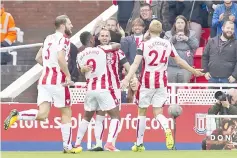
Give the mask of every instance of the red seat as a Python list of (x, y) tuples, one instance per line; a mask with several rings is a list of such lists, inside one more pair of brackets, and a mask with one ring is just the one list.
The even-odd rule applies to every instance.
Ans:
[(200, 45), (198, 46), (202, 47), (206, 47), (205, 46), (207, 43), (210, 36), (210, 28), (202, 28), (202, 33), (200, 41)]
[[(202, 67), (202, 56), (204, 49), (204, 47), (199, 47), (196, 51), (194, 57), (194, 68), (199, 69), (203, 68)], [(207, 83), (207, 81), (204, 76), (200, 77), (197, 77), (193, 76), (193, 80), (195, 80), (192, 82), (199, 83)]]

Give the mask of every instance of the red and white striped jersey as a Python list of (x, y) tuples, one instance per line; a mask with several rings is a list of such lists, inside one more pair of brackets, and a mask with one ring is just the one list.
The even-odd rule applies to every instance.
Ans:
[(141, 87), (150, 88), (155, 88), (166, 87), (167, 85), (167, 73), (168, 59), (170, 56), (173, 57), (178, 56), (177, 52), (173, 45), (167, 40), (158, 37), (154, 38), (151, 38), (150, 40), (140, 43), (139, 47), (137, 49), (137, 54), (143, 56), (143, 64), (140, 81), (141, 85)]
[(55, 85), (60, 84), (65, 82), (65, 75), (61, 70), (58, 61), (58, 52), (64, 50), (66, 55), (65, 56), (66, 60), (68, 60), (70, 48), (70, 42), (68, 38), (61, 33), (59, 32), (54, 33), (54, 34), (47, 36), (43, 44), (42, 54), (43, 64), (43, 69), (42, 74), (39, 80), (38, 84), (47, 85)]
[(77, 60), (79, 67), (82, 67), (86, 65), (91, 65), (93, 70), (86, 73), (85, 72), (85, 76), (87, 81), (87, 90), (93, 90), (108, 89), (112, 88), (111, 75), (109, 70), (108, 72), (108, 69), (106, 57), (106, 53), (100, 48), (96, 47), (92, 48), (93, 47), (88, 47), (78, 54), (77, 59)]
[(110, 71), (111, 77), (112, 87), (115, 89), (120, 89), (120, 84), (119, 73), (119, 69), (120, 65), (122, 65), (126, 63), (127, 61), (126, 57), (123, 51), (121, 50), (112, 51), (108, 48), (106, 47), (108, 46), (97, 46), (103, 49), (106, 53), (107, 58), (107, 62), (108, 70)]

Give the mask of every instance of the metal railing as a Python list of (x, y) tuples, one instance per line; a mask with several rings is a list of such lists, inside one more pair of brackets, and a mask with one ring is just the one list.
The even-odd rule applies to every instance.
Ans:
[(36, 47), (40, 47), (44, 44), (42, 43), (34, 43), (36, 44), (32, 44), (22, 45), (16, 46), (6, 47), (0, 48), (0, 52), (8, 52), (14, 50), (20, 49), (31, 48)]
[(17, 51), (14, 50), (24, 49), (38, 47), (40, 47), (44, 44), (42, 43), (36, 43), (34, 44), (22, 45), (16, 46), (6, 47), (0, 48), (0, 52), (7, 52), (13, 56), (13, 65), (17, 65)]

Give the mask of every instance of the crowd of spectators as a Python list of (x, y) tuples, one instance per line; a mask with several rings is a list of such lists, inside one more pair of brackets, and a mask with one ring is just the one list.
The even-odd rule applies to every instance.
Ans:
[[(162, 24), (163, 28), (163, 32), (160, 36), (163, 38), (168, 39), (174, 46), (181, 57), (189, 64), (193, 67), (194, 61), (194, 56), (197, 49), (200, 45), (200, 41), (203, 28), (210, 28), (210, 37), (204, 49), (202, 60), (202, 67), (206, 73), (205, 77), (208, 82), (215, 83), (235, 83), (237, 76), (237, 44), (235, 39), (237, 39), (237, 33), (236, 29), (237, 23), (237, 5), (233, 0), (213, 1), (197, 1), (193, 0), (187, 1), (182, 0), (170, 1), (155, 1), (151, 0), (129, 1), (125, 1), (113, 0), (113, 4), (118, 6), (118, 11), (115, 17), (110, 18), (106, 21), (99, 20), (92, 31), (92, 34), (96, 37), (98, 36), (98, 32), (104, 27), (110, 30), (112, 39), (110, 40), (113, 42), (119, 42), (121, 45), (121, 49), (125, 54), (130, 64), (133, 62), (136, 54), (136, 48), (141, 41), (142, 41), (151, 21), (155, 19), (159, 20)], [(187, 83), (191, 81), (191, 74), (185, 70), (181, 68), (170, 59), (168, 63), (168, 81), (175, 83)], [(121, 79), (123, 76), (125, 71), (121, 71)], [(137, 73), (138, 75), (141, 70), (141, 66)]]
[[(202, 67), (206, 73), (205, 77), (209, 82), (214, 83), (220, 82), (231, 83), (236, 82), (237, 76), (237, 45), (236, 41), (237, 37), (237, 5), (233, 0), (213, 1), (200, 1), (192, 0), (188, 1), (182, 0), (171, 1), (143, 0), (138, 1), (133, 0), (127, 1), (113, 0), (113, 4), (118, 6), (118, 11), (116, 15), (106, 21), (99, 20), (92, 31), (92, 32), (95, 37), (97, 37), (100, 30), (104, 27), (110, 30), (112, 41), (121, 43), (121, 49), (125, 54), (130, 64), (132, 63), (136, 54), (136, 48), (143, 39), (146, 32), (147, 32), (149, 25), (153, 19), (159, 20), (162, 24), (163, 28), (163, 32), (160, 36), (171, 41), (172, 42), (178, 53), (187, 63), (193, 66), (194, 62), (194, 57), (196, 50), (200, 45), (200, 41), (202, 32), (202, 28), (210, 28), (210, 37), (204, 50), (202, 61)], [(1, 2), (1, 47), (7, 47), (12, 45), (16, 39), (16, 33), (14, 20), (10, 13), (5, 12), (3, 4)], [(168, 65), (168, 78), (169, 82), (182, 83), (190, 82), (191, 74), (179, 67), (170, 59)], [(12, 60), (10, 54), (6, 52), (1, 52), (1, 65), (6, 64)], [(76, 70), (74, 65), (69, 62), (70, 70), (75, 77), (73, 81), (78, 81), (78, 76), (81, 76)], [(78, 52), (75, 46), (72, 43), (71, 50), (71, 61), (75, 63), (74, 57)], [(124, 71), (120, 71), (121, 77), (124, 75)], [(137, 73), (140, 74), (141, 66)], [(98, 39), (96, 44), (99, 44)]]

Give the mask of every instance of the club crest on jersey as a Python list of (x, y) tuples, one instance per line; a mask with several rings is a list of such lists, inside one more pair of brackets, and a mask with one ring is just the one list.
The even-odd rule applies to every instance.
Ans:
[(64, 49), (66, 50), (70, 49), (69, 48), (67, 44), (64, 44)]
[(72, 102), (71, 101), (70, 99), (66, 99), (66, 105), (68, 105)]
[(70, 44), (70, 40), (66, 38), (65, 37), (64, 45), (64, 49), (67, 50), (69, 49)]
[(195, 116), (195, 125), (194, 130), (197, 134), (201, 135), (205, 135), (207, 130), (206, 129), (206, 114), (200, 113), (196, 113)]
[(112, 53), (108, 53), (106, 57), (107, 57), (107, 64), (114, 64), (113, 60), (114, 56), (114, 54)]

